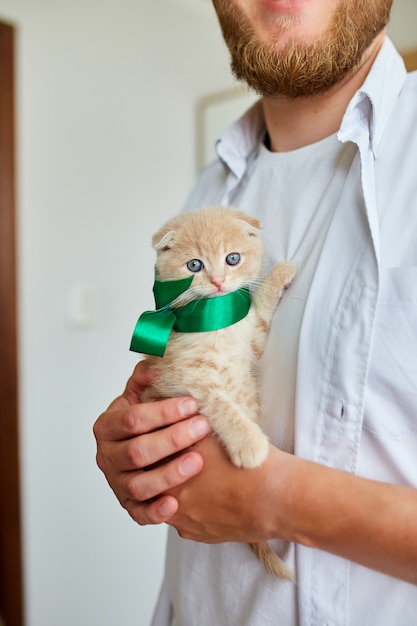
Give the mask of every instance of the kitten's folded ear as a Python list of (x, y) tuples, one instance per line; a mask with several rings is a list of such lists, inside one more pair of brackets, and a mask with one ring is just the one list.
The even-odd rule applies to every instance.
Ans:
[(155, 250), (169, 249), (175, 243), (176, 239), (176, 233), (171, 227), (165, 226), (152, 236), (152, 245)]
[(248, 224), (253, 228), (253, 233), (251, 234), (257, 235), (260, 233), (261, 229), (261, 225), (259, 220), (255, 217), (247, 214), (241, 211), (237, 211), (237, 217)]

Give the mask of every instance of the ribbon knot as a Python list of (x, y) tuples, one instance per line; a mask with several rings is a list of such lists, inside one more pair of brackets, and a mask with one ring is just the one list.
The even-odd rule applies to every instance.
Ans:
[(236, 323), (246, 316), (250, 308), (250, 295), (248, 287), (243, 287), (233, 292), (220, 296), (195, 300), (183, 306), (173, 307), (172, 303), (178, 296), (189, 288), (194, 276), (184, 279), (169, 281), (163, 281), (155, 280), (153, 289), (156, 311), (145, 311), (139, 318), (134, 330), (129, 350), (155, 356), (163, 357), (172, 330), (179, 332), (204, 332), (218, 330)]

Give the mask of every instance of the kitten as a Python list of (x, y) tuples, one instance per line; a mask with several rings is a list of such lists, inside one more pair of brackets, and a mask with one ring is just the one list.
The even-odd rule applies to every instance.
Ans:
[[(257, 219), (230, 207), (210, 207), (175, 217), (166, 223), (152, 238), (152, 244), (157, 253), (156, 276), (159, 281), (171, 281), (193, 276), (192, 285), (171, 304), (174, 309), (196, 299), (221, 297), (249, 285), (251, 296), (251, 304), (248, 314), (238, 322), (218, 330), (195, 333), (172, 331), (163, 358), (156, 356), (147, 357), (158, 373), (156, 381), (143, 392), (142, 400), (189, 395), (197, 399), (200, 412), (208, 418), (212, 427), (236, 466), (247, 468), (257, 467), (265, 460), (269, 448), (268, 439), (259, 426), (260, 414), (258, 391), (255, 370), (263, 350), (272, 315), (284, 291), (289, 285), (294, 275), (294, 268), (288, 263), (276, 264), (266, 276), (260, 277), (263, 259), (263, 247), (260, 236), (260, 224)], [(292, 579), (291, 573), (268, 543), (249, 544), (269, 573), (281, 579)]]

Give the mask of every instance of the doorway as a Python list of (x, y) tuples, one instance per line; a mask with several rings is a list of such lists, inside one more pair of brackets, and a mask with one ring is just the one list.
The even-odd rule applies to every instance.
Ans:
[(15, 109), (14, 86), (14, 54), (15, 32), (11, 25), (0, 22), (0, 222), (0, 622), (7, 626), (23, 626), (22, 562), (19, 463), (17, 328), (17, 313), (15, 203), (15, 132), (14, 115)]

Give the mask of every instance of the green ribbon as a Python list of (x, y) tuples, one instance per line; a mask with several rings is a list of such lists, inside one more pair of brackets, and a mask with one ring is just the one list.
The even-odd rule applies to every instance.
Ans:
[(163, 357), (172, 329), (178, 332), (204, 332), (218, 330), (236, 323), (246, 316), (250, 308), (250, 295), (248, 287), (243, 287), (233, 292), (220, 296), (195, 300), (183, 306), (177, 307), (172, 307), (172, 303), (178, 296), (189, 288), (194, 276), (184, 279), (169, 281), (163, 281), (155, 280), (153, 289), (156, 307), (156, 311), (146, 311), (140, 316), (134, 330), (130, 346), (130, 350), (141, 353)]

